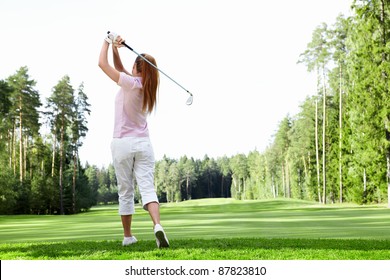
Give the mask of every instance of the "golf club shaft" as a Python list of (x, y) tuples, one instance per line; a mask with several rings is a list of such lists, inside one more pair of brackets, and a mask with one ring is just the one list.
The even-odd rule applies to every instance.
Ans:
[(177, 82), (160, 69), (143, 56), (138, 53), (132, 48), (124, 42), (122, 42), (122, 44), (132, 51), (138, 56), (140, 57), (145, 61), (155, 68), (160, 72), (163, 74), (173, 82), (187, 92), (191, 97), (192, 95), (192, 93), (190, 92)]

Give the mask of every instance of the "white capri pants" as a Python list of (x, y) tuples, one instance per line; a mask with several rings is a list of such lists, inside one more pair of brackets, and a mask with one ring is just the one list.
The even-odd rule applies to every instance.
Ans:
[(146, 205), (152, 202), (159, 202), (156, 193), (154, 183), (154, 174), (155, 162), (153, 149), (149, 137), (125, 137), (123, 138), (115, 138), (112, 140), (111, 147), (112, 156), (118, 185), (119, 205), (119, 215), (131, 215), (135, 213), (134, 202), (134, 178), (135, 178), (140, 191), (143, 207), (147, 211)]

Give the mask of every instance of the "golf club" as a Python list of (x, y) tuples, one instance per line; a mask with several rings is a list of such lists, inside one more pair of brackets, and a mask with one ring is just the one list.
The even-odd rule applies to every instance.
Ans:
[[(155, 68), (160, 72), (163, 74), (173, 82), (184, 90), (190, 95), (186, 102), (187, 105), (191, 105), (193, 101), (193, 96), (191, 92), (186, 89), (181, 85), (173, 79), (160, 69), (143, 56), (141, 55), (128, 45), (124, 42), (122, 42), (122, 44), (133, 52), (138, 56)], [(110, 31), (108, 31), (107, 34), (110, 34)]]

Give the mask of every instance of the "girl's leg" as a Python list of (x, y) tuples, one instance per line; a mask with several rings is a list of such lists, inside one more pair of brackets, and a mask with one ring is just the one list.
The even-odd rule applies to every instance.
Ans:
[(154, 225), (159, 224), (160, 224), (160, 219), (159, 204), (156, 202), (152, 202), (146, 205), (146, 206), (152, 220)]
[(121, 219), (124, 232), (124, 237), (130, 237), (132, 236), (131, 229), (132, 215), (121, 215)]
[(149, 142), (144, 142), (144, 150), (138, 153), (136, 153), (134, 169), (135, 174), (140, 191), (144, 207), (149, 213), (154, 225), (154, 232), (156, 239), (157, 247), (161, 248), (164, 247), (169, 247), (169, 242), (164, 230), (160, 224), (160, 215), (158, 199), (155, 189), (154, 182), (154, 158), (153, 151)]
[(119, 214), (121, 215), (121, 219), (124, 232), (124, 237), (131, 237), (132, 235), (131, 230), (132, 214), (134, 214), (134, 191), (133, 176), (134, 156), (131, 152), (131, 143), (130, 139), (123, 138), (125, 139), (114, 139), (111, 146), (114, 166), (118, 185)]
[(140, 139), (138, 145), (139, 151), (135, 153), (134, 172), (141, 196), (144, 210), (148, 211), (154, 224), (160, 224), (160, 218), (158, 198), (156, 192), (154, 184), (154, 180), (155, 162), (153, 149), (149, 140), (150, 139)]
[(122, 243), (123, 246), (128, 246), (137, 242), (137, 239), (132, 235), (131, 228), (132, 215), (121, 215), (121, 219), (123, 227), (124, 233), (124, 237)]
[(148, 210), (154, 225), (154, 232), (156, 239), (157, 247), (160, 248), (165, 247), (169, 247), (169, 242), (165, 232), (163, 228), (160, 224), (160, 220), (159, 203), (155, 202), (151, 202), (144, 206)]

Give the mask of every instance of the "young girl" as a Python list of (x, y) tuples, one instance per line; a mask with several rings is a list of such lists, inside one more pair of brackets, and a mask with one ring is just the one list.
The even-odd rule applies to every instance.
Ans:
[[(157, 70), (138, 56), (130, 73), (123, 67), (118, 50), (124, 40), (120, 37), (112, 34), (104, 39), (99, 58), (99, 66), (108, 77), (120, 86), (115, 101), (115, 118), (113, 139), (111, 145), (112, 156), (118, 184), (119, 207), (124, 233), (123, 246), (134, 244), (138, 240), (132, 235), (131, 228), (132, 216), (135, 212), (134, 205), (134, 191), (133, 176), (135, 177), (141, 194), (143, 208), (148, 211), (153, 222), (156, 241), (158, 247), (169, 247), (169, 242), (160, 223), (159, 203), (154, 186), (154, 153), (150, 142), (146, 116), (153, 111), (156, 103), (156, 93), (159, 82), (159, 74)], [(110, 43), (112, 45), (114, 66), (109, 65), (107, 56)], [(147, 54), (140, 54), (155, 65), (155, 59)]]

